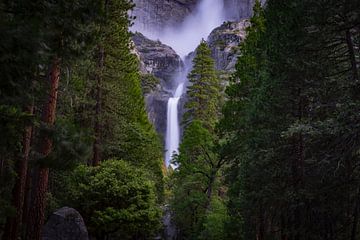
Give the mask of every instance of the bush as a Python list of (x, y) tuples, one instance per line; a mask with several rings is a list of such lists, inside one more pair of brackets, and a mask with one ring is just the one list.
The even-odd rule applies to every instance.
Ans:
[(125, 161), (119, 160), (109, 160), (104, 162), (98, 167), (79, 166), (72, 176), (71, 196), (74, 207), (78, 209), (84, 218), (90, 233), (101, 239), (110, 236), (117, 236), (123, 239), (147, 239), (157, 233), (160, 227), (161, 211), (156, 202), (155, 188), (154, 183), (147, 178), (144, 169), (135, 168)]

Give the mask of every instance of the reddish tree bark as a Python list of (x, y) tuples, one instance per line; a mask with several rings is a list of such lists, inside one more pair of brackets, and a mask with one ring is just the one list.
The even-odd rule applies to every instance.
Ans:
[[(39, 166), (35, 172), (35, 177), (36, 181), (33, 189), (33, 204), (30, 209), (29, 214), (29, 220), (27, 225), (26, 238), (28, 240), (41, 240), (41, 230), (44, 223), (45, 210), (46, 206), (46, 197), (48, 185), (48, 181), (49, 169), (47, 166)], [(50, 85), (48, 101), (46, 103), (43, 108), (41, 120), (44, 124), (51, 126), (54, 124), (55, 118), (57, 100), (59, 80), (60, 76), (60, 59), (56, 57), (53, 61), (51, 68), (49, 72), (49, 79)], [(52, 140), (47, 132), (42, 132), (40, 136), (39, 143), (39, 153), (44, 157), (48, 156), (52, 150)]]
[[(20, 227), (22, 223), (22, 216), (24, 200), (25, 192), (25, 184), (27, 176), (28, 164), (30, 150), (31, 144), (32, 128), (33, 128), (31, 124), (27, 126), (26, 125), (25, 129), (22, 142), (23, 149), (22, 150), (22, 155), (16, 164), (16, 168), (17, 176), (15, 184), (12, 193), (12, 204), (14, 208), (15, 206), (16, 211), (16, 215), (13, 217), (7, 219), (6, 226), (4, 234), (4, 240), (17, 240)], [(30, 114), (33, 114), (34, 107), (33, 104), (27, 107), (26, 107), (25, 111)]]
[(99, 165), (99, 164), (101, 160), (101, 131), (102, 133), (101, 124), (101, 118), (102, 104), (101, 106), (102, 91), (101, 87), (102, 83), (102, 73), (104, 65), (104, 48), (100, 46), (99, 47), (98, 67), (96, 75), (97, 84), (96, 89), (96, 94), (95, 98), (96, 102), (95, 113), (95, 117), (94, 132), (95, 138), (93, 146), (93, 158), (92, 165), (95, 166)]
[[(23, 208), (22, 219), (23, 226), (22, 230), (22, 236), (24, 236), (26, 232), (26, 223), (30, 222), (29, 221), (28, 215), (29, 217), (29, 209), (31, 205), (31, 184), (33, 171), (29, 168), (28, 168), (25, 185), (25, 192)], [(31, 134), (34, 135), (34, 134), (35, 133)]]

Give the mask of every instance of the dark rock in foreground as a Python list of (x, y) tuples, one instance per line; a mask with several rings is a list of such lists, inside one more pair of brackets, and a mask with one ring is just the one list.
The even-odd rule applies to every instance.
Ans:
[(84, 222), (82, 217), (76, 210), (68, 207), (63, 207), (52, 214), (46, 224), (43, 228), (42, 240), (89, 240), (88, 233)]

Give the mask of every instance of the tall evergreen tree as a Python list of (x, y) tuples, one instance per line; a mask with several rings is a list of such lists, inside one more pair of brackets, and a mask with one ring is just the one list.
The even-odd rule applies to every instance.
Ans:
[(349, 79), (354, 79), (353, 56), (346, 31), (355, 32), (354, 24), (357, 14), (348, 8), (357, 9), (355, 1), (330, 2), (320, 1), (297, 1), (287, 4), (282, 1), (267, 1), (265, 12), (261, 10), (259, 1), (255, 6), (254, 13), (246, 40), (241, 46), (242, 55), (239, 59), (233, 80), (227, 91), (229, 99), (224, 110), (224, 118), (221, 125), (227, 142), (221, 154), (232, 162), (228, 172), (229, 192), (229, 210), (231, 217), (228, 233), (230, 237), (240, 236), (244, 239), (254, 238), (263, 239), (279, 238), (284, 239), (355, 239), (357, 234), (357, 205), (356, 200), (358, 172), (354, 164), (357, 157), (350, 145), (344, 144), (350, 133), (352, 144), (357, 145), (357, 138), (346, 130), (350, 128), (356, 132), (357, 127), (351, 119), (357, 118), (348, 110), (357, 108), (357, 100), (352, 93), (356, 88)]
[[(221, 205), (222, 201), (217, 198), (217, 187), (219, 180), (219, 172), (224, 162), (216, 153), (217, 139), (215, 132), (215, 125), (218, 119), (219, 114), (220, 96), (220, 83), (215, 70), (214, 61), (211, 57), (211, 51), (205, 41), (202, 41), (196, 50), (196, 55), (193, 61), (193, 68), (189, 75), (190, 86), (187, 91), (188, 101), (185, 105), (186, 110), (185, 121), (185, 128), (183, 140), (180, 149), (180, 154), (174, 159), (178, 167), (175, 171), (174, 176), (175, 186), (173, 191), (173, 195), (172, 207), (175, 213), (175, 220), (177, 225), (180, 230), (180, 237), (184, 239), (212, 239), (211, 236), (215, 236), (212, 228), (207, 228), (210, 224), (207, 217), (216, 212), (212, 208), (214, 201)], [(218, 219), (217, 226), (217, 230), (223, 229), (223, 221)], [(219, 214), (223, 216), (224, 212)]]
[(184, 123), (187, 124), (193, 119), (200, 120), (209, 129), (214, 129), (217, 118), (218, 120), (219, 110), (220, 88), (220, 83), (215, 68), (214, 61), (211, 56), (211, 50), (207, 44), (203, 39), (196, 50), (196, 55), (193, 61), (193, 68), (188, 77), (190, 84), (187, 91), (188, 100), (185, 106), (186, 110)]

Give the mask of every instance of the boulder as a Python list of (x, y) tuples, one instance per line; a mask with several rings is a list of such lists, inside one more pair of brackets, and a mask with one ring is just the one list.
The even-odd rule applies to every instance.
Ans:
[(89, 240), (87, 229), (83, 220), (80, 214), (75, 209), (67, 207), (63, 207), (52, 214), (46, 224), (43, 228), (42, 235), (42, 240)]

